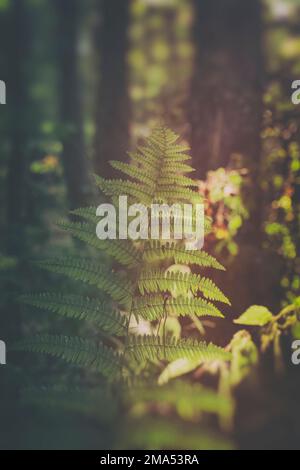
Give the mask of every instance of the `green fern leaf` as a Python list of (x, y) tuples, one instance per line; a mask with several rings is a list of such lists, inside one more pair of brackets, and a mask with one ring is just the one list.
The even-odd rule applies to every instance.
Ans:
[(95, 174), (96, 184), (100, 189), (106, 196), (117, 197), (124, 195), (130, 196), (139, 202), (146, 205), (151, 204), (153, 198), (153, 194), (148, 190), (146, 189), (145, 185), (144, 185), (130, 181), (118, 180), (105, 180), (96, 175)]
[(161, 360), (173, 361), (181, 358), (196, 359), (206, 362), (216, 360), (230, 360), (232, 355), (223, 349), (212, 344), (211, 343), (207, 345), (205, 342), (199, 342), (193, 339), (181, 339), (177, 340), (173, 338), (164, 340), (165, 342), (158, 336), (130, 336), (128, 342), (126, 351), (138, 362), (144, 362), (148, 360), (154, 361)]
[(100, 372), (107, 377), (115, 376), (120, 370), (119, 356), (111, 349), (105, 346), (101, 343), (97, 344), (89, 340), (76, 337), (72, 337), (56, 335), (37, 335), (37, 336), (23, 340), (15, 344), (12, 349), (15, 351), (26, 351), (46, 354), (63, 360), (71, 364), (89, 368)]
[(194, 204), (198, 203), (199, 204), (203, 203), (203, 197), (198, 192), (185, 188), (170, 186), (171, 187), (165, 186), (159, 186), (157, 190), (156, 195), (157, 199), (166, 200), (171, 202), (184, 201)]
[(167, 243), (163, 244), (162, 242), (157, 240), (149, 243), (146, 247), (144, 253), (144, 257), (145, 261), (150, 262), (154, 262), (158, 261), (174, 259), (176, 264), (189, 264), (196, 265), (204, 267), (209, 267), (214, 268), (220, 270), (226, 270), (215, 258), (204, 251), (196, 250), (187, 251), (184, 247), (180, 246), (174, 242), (172, 243)]
[(205, 297), (211, 300), (215, 300), (218, 301), (231, 305), (230, 301), (229, 300), (217, 286), (209, 279), (205, 278), (201, 278), (199, 286), (199, 290), (202, 292)]
[(179, 175), (171, 175), (173, 176), (164, 177), (162, 176), (159, 181), (160, 185), (169, 187), (172, 186), (194, 187), (198, 187), (199, 183), (196, 181), (192, 179), (185, 176)]
[(172, 172), (174, 174), (186, 174), (191, 173), (195, 171), (190, 165), (182, 163), (178, 163), (171, 161), (170, 162), (166, 161), (163, 166), (162, 169), (162, 173), (165, 177), (172, 176)]
[(150, 177), (155, 180), (159, 174), (160, 163), (159, 160), (155, 161), (149, 161), (144, 158), (143, 155), (137, 152), (129, 152), (128, 154), (131, 160), (131, 164), (133, 164), (138, 167), (149, 177)]
[(130, 282), (124, 280), (114, 273), (88, 260), (82, 259), (63, 258), (61, 259), (51, 259), (38, 262), (38, 266), (51, 272), (65, 275), (70, 278), (79, 281), (95, 286), (107, 293), (115, 300), (123, 304), (127, 305), (131, 298), (132, 292), (132, 286)]
[(156, 184), (155, 178), (148, 174), (145, 174), (145, 171), (142, 169), (137, 167), (137, 166), (117, 161), (111, 161), (110, 163), (113, 168), (118, 170), (122, 172), (124, 174), (144, 184), (150, 188), (155, 184)]
[(127, 322), (126, 318), (113, 308), (111, 304), (106, 302), (91, 299), (77, 295), (52, 293), (39, 293), (41, 294), (29, 295), (24, 295), (19, 298), (24, 303), (41, 309), (45, 309), (62, 316), (86, 321), (101, 329), (103, 332), (122, 336), (126, 334), (127, 328)]
[(142, 295), (145, 293), (172, 292), (176, 291), (176, 294), (185, 294), (190, 291), (195, 294), (200, 290), (206, 298), (230, 304), (229, 300), (227, 298), (222, 292), (210, 279), (202, 278), (198, 275), (194, 274), (178, 272), (166, 272), (160, 269), (156, 270), (142, 271), (139, 283), (139, 288)]
[(96, 234), (96, 229), (94, 225), (90, 224), (65, 221), (60, 221), (58, 225), (75, 237), (85, 242), (89, 245), (97, 249), (105, 251), (109, 255), (121, 264), (125, 266), (137, 266), (140, 262), (140, 255), (137, 249), (135, 249), (132, 243), (127, 240), (100, 240)]
[[(180, 326), (179, 320), (174, 317), (191, 316), (195, 320), (203, 316), (223, 317), (222, 313), (211, 303), (197, 296), (201, 293), (207, 299), (229, 303), (228, 299), (212, 281), (199, 275), (181, 271), (177, 268), (167, 269), (170, 262), (176, 265), (194, 265), (224, 270), (223, 266), (212, 256), (203, 251), (189, 251), (184, 249), (184, 241), (179, 243), (143, 242), (134, 243), (124, 240), (100, 241), (96, 235), (96, 226), (99, 220), (95, 206), (73, 210), (72, 214), (82, 219), (85, 223), (61, 222), (62, 228), (92, 247), (104, 251), (120, 264), (126, 267), (122, 275), (89, 260), (71, 258), (45, 261), (38, 263), (42, 268), (97, 287), (111, 297), (112, 303), (99, 305), (97, 301), (78, 296), (47, 294), (25, 297), (25, 303), (51, 311), (63, 316), (90, 322), (106, 334), (124, 336), (123, 353), (122, 357), (101, 344), (97, 345), (88, 340), (58, 336), (41, 335), (19, 344), (19, 350), (28, 350), (45, 353), (85, 367), (92, 367), (108, 376), (112, 373), (120, 378), (123, 374), (131, 376), (131, 369), (126, 371), (126, 361), (131, 359), (135, 375), (147, 374), (145, 367), (147, 361), (171, 361), (167, 374), (173, 373), (174, 361), (185, 361), (185, 369), (192, 362), (197, 364), (213, 360), (230, 360), (229, 353), (211, 344), (201, 343), (191, 339), (171, 339), (169, 334), (164, 334), (164, 340), (154, 337), (128, 337), (128, 319), (124, 318), (113, 302), (136, 317), (152, 322), (168, 317)], [(131, 156), (131, 164), (113, 161), (111, 166), (125, 175), (123, 179), (106, 180), (96, 175), (96, 183), (100, 190), (117, 205), (119, 196), (127, 195), (130, 203), (141, 203), (149, 208), (154, 203), (182, 204), (188, 202), (193, 204), (193, 215), (183, 215), (186, 230), (188, 223), (195, 231), (195, 204), (204, 202), (198, 190), (198, 184), (187, 175), (195, 170), (189, 165), (188, 145), (179, 143), (176, 133), (164, 128), (157, 128), (151, 135)], [(205, 231), (210, 232), (210, 221), (205, 217)]]
[(189, 290), (196, 291), (199, 284), (200, 279), (198, 275), (191, 274), (178, 272), (166, 272), (162, 270), (156, 269), (158, 270), (147, 270), (142, 272), (140, 278), (139, 283), (139, 287), (141, 294), (148, 293), (170, 292), (175, 289), (180, 294), (186, 294)]
[(85, 220), (96, 224), (99, 220), (99, 217), (96, 216), (96, 207), (91, 206), (91, 207), (80, 208), (70, 211), (71, 214), (79, 217)]
[(224, 318), (223, 315), (217, 307), (203, 299), (199, 298), (189, 298), (185, 297), (171, 298), (164, 298), (163, 295), (147, 295), (141, 297), (135, 298), (132, 310), (133, 313), (136, 317), (140, 317), (149, 321), (153, 321), (162, 319), (166, 313), (171, 315), (182, 316), (195, 315), (199, 317), (208, 316)]

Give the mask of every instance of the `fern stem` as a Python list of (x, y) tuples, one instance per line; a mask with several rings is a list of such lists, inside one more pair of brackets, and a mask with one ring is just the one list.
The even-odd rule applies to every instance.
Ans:
[(166, 307), (168, 299), (168, 296), (165, 296), (164, 303), (164, 315), (163, 332), (163, 337), (164, 355), (166, 359), (166, 351), (165, 347), (166, 343), (166, 328), (167, 316), (167, 311)]

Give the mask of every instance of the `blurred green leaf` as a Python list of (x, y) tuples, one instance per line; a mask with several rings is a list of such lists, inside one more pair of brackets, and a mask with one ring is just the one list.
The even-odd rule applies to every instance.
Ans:
[(256, 306), (252, 306), (237, 319), (233, 321), (236, 324), (248, 326), (264, 326), (270, 322), (271, 320), (272, 322), (273, 317), (272, 313), (266, 307), (262, 306), (258, 306), (254, 305)]

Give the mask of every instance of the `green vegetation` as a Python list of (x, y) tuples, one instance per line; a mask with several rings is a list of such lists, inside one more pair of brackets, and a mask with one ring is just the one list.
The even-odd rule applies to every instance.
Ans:
[[(0, 366), (0, 447), (4, 449), (113, 449), (117, 448), (164, 449), (299, 449), (299, 407), (300, 271), (300, 151), (299, 128), (300, 108), (293, 84), (300, 79), (300, 0), (0, 0), (0, 84), (6, 84), (6, 104), (0, 106), (0, 337), (6, 345), (6, 364)], [(128, 204), (179, 203), (203, 204), (205, 211), (205, 242), (202, 250), (190, 251), (185, 240), (164, 239), (136, 240), (102, 240), (95, 234), (100, 220), (95, 209), (104, 202), (118, 206), (119, 195), (127, 195)], [(134, 229), (146, 231), (146, 222)], [(120, 218), (117, 213), (116, 236)]]

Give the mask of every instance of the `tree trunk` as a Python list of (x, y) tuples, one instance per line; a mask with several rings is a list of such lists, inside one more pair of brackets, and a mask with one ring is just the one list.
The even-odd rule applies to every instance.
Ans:
[[(31, 46), (29, 17), (24, 0), (12, 0), (7, 13), (7, 25), (4, 26), (5, 36), (3, 44), (9, 44), (10, 52), (3, 57), (5, 65), (3, 78), (7, 85), (7, 103), (3, 108), (7, 119), (4, 125), (7, 142), (7, 168), (5, 201), (6, 201), (5, 233), (6, 237), (5, 249), (8, 256), (15, 259), (16, 266), (4, 283), (3, 309), (0, 314), (0, 331), (2, 338), (7, 341), (21, 335), (21, 316), (19, 304), (15, 301), (16, 297), (15, 291), (20, 288), (21, 279), (23, 279), (26, 241), (26, 234), (24, 218), (25, 206), (25, 188), (28, 177), (30, 132), (30, 106), (28, 94), (29, 80), (27, 65)], [(11, 311), (8, 317), (7, 311)]]
[(115, 174), (108, 162), (112, 160), (126, 161), (129, 148), (129, 134), (130, 116), (127, 57), (128, 47), (128, 31), (130, 12), (130, 0), (103, 0), (96, 3), (98, 13), (97, 24), (95, 30), (94, 41), (97, 69), (96, 117), (95, 115), (96, 126), (94, 148), (94, 164), (96, 173), (106, 177), (110, 177)]
[(263, 304), (274, 308), (274, 290), (280, 283), (281, 268), (273, 254), (262, 249), (261, 212), (262, 203), (259, 179), (261, 147), (262, 99), (262, 82), (263, 68), (262, 63), (261, 4), (260, 0), (221, 0), (194, 0), (195, 14), (194, 37), (196, 47), (194, 76), (190, 101), (191, 140), (193, 163), (199, 178), (205, 178), (207, 171), (229, 166), (233, 156), (239, 156), (243, 165), (249, 169), (249, 183), (244, 195), (245, 200), (250, 212), (250, 218), (244, 225), (238, 237), (239, 253), (230, 267), (222, 286), (232, 299), (233, 309), (236, 315), (254, 303)]
[(70, 208), (72, 209), (80, 207), (87, 204), (90, 198), (90, 188), (88, 174), (88, 164), (85, 153), (83, 126), (78, 59), (79, 26), (80, 14), (80, 4), (79, 0), (56, 0), (56, 5), (58, 16), (58, 32), (57, 39), (60, 101), (61, 127), (62, 125), (63, 160), (65, 176), (67, 187)]
[[(29, 77), (27, 64), (30, 59), (29, 55), (31, 43), (29, 16), (25, 0), (12, 0), (1, 18), (0, 44), (1, 52), (1, 77), (7, 84), (7, 104), (1, 107), (3, 120), (1, 123), (2, 137), (5, 143), (2, 149), (7, 156), (7, 170), (5, 192), (5, 253), (16, 261), (16, 266), (1, 273), (2, 291), (0, 306), (0, 339), (6, 342), (7, 349), (11, 346), (11, 342), (21, 338), (22, 330), (22, 316), (18, 299), (24, 279), (26, 235), (24, 220), (25, 198), (25, 189), (28, 172), (29, 159), (30, 119), (30, 104), (28, 95), (29, 83)], [(0, 375), (1, 400), (0, 404), (1, 428), (6, 431), (0, 435), (0, 448), (6, 448), (19, 447), (22, 436), (21, 427), (24, 417), (18, 406), (20, 384), (9, 374), (5, 373), (6, 365)], [(13, 362), (12, 352), (9, 360)]]
[(255, 167), (260, 155), (260, 143), (262, 86), (261, 79), (262, 68), (261, 53), (261, 9), (259, 0), (246, 0), (242, 2), (238, 0), (194, 0), (195, 15), (194, 34), (194, 39), (196, 46), (194, 77), (192, 83), (190, 114), (191, 128), (191, 141), (193, 160), (199, 178), (205, 178), (207, 171), (228, 165), (233, 154), (242, 154), (249, 165)]
[(5, 110), (8, 114), (8, 131), (9, 149), (6, 194), (6, 205), (7, 241), (6, 246), (8, 255), (19, 257), (23, 253), (24, 238), (23, 229), (24, 197), (25, 181), (28, 163), (27, 155), (28, 151), (27, 144), (29, 129), (29, 125), (27, 113), (29, 106), (27, 92), (26, 62), (29, 45), (29, 40), (28, 17), (23, 0), (14, 0), (11, 6), (11, 10), (9, 14), (9, 20), (11, 24), (11, 29), (8, 33), (10, 37), (9, 41), (10, 47), (10, 51), (6, 66), (8, 96)]

